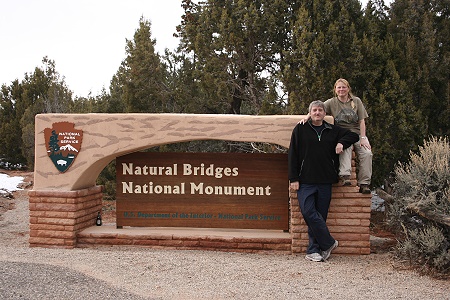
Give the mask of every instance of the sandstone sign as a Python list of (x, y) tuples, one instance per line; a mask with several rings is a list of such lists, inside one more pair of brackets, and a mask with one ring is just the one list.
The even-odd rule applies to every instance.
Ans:
[(167, 153), (138, 152), (119, 157), (116, 159), (117, 193), (116, 200), (117, 226), (164, 227), (243, 228), (288, 230), (289, 207), (289, 199), (286, 193), (288, 187), (287, 174), (287, 154), (202, 153)]

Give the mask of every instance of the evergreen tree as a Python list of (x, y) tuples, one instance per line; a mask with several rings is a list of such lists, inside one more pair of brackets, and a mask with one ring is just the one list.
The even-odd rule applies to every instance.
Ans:
[(367, 4), (363, 11), (364, 11), (363, 24), (364, 34), (370, 38), (373, 38), (380, 42), (384, 40), (386, 36), (387, 32), (387, 27), (389, 23), (388, 8), (385, 4), (384, 0), (369, 0)]
[(373, 164), (374, 168), (373, 177), (374, 184), (381, 184), (385, 178), (387, 178), (397, 162), (407, 160), (410, 150), (415, 150), (427, 132), (427, 127), (422, 122), (418, 121), (423, 119), (421, 111), (413, 105), (411, 93), (407, 83), (401, 79), (393, 61), (389, 60), (386, 67), (385, 74), (378, 97), (373, 99), (372, 104), (370, 123), (370, 136), (374, 144), (373, 149), (374, 155)]
[[(444, 136), (449, 136), (450, 134), (450, 111), (450, 58), (450, 4), (448, 0), (434, 0), (429, 2), (431, 3), (431, 10), (435, 13), (432, 15), (433, 25), (435, 32), (437, 55), (439, 55), (435, 58), (439, 63), (434, 64), (435, 68), (433, 72), (434, 76), (430, 86), (436, 95), (437, 100), (436, 107), (429, 112), (436, 115), (434, 118), (437, 118), (437, 122), (430, 122), (430, 133), (435, 135)], [(431, 116), (428, 120), (432, 120)]]
[(68, 112), (72, 101), (72, 94), (59, 74), (56, 70), (54, 61), (44, 57), (42, 61), (43, 68), (36, 67), (34, 72), (29, 74), (25, 74), (24, 79), (19, 84), (18, 80), (14, 81), (10, 87), (2, 86), (1, 112), (0, 115), (2, 120), (0, 130), (0, 139), (2, 142), (0, 148), (0, 155), (4, 157), (11, 162), (26, 163), (32, 169), (34, 162), (35, 132), (34, 127), (34, 119), (36, 114), (41, 113), (61, 113)]
[[(289, 6), (287, 1), (251, 1), (247, 0), (227, 1), (212, 0), (194, 4), (193, 1), (186, 0), (182, 2), (185, 10), (182, 24), (177, 28), (182, 41), (180, 49), (188, 53), (192, 53), (192, 62), (195, 69), (194, 75), (206, 100), (203, 104), (205, 110), (214, 113), (228, 113), (237, 114), (241, 113), (258, 114), (262, 106), (262, 99), (266, 98), (274, 81), (266, 80), (269, 75), (278, 72), (284, 39), (287, 34), (286, 28), (286, 16)], [(276, 102), (281, 99), (272, 99)]]
[(167, 86), (169, 91), (168, 96), (168, 111), (175, 113), (210, 113), (203, 104), (205, 100), (200, 86), (196, 80), (194, 66), (191, 58), (187, 55), (181, 52), (179, 53), (172, 53), (167, 51), (163, 58), (163, 62), (167, 71)]
[[(163, 112), (166, 110), (164, 105), (166, 92), (165, 85), (163, 65), (160, 60), (159, 56), (155, 51), (154, 45), (157, 42), (151, 38), (151, 23), (141, 17), (139, 24), (139, 29), (136, 30), (133, 40), (126, 40), (126, 50), (127, 56), (120, 70), (123, 75), (122, 97), (125, 102), (125, 112)], [(119, 80), (122, 80), (119, 75)], [(113, 88), (118, 88), (114, 85)]]
[(424, 119), (421, 120), (428, 126), (430, 134), (438, 135), (449, 133), (448, 113), (449, 109), (450, 97), (448, 92), (450, 71), (449, 56), (449, 46), (448, 35), (444, 37), (443, 33), (449, 33), (448, 27), (442, 27), (443, 24), (449, 25), (448, 0), (445, 5), (443, 1), (405, 0), (397, 0), (392, 5), (390, 13), (391, 19), (389, 26), (389, 32), (399, 44), (399, 48), (403, 50), (395, 57), (395, 62), (401, 76), (407, 83), (411, 92), (413, 104), (423, 112)]
[(292, 28), (292, 49), (284, 55), (288, 62), (283, 70), (283, 82), (289, 94), (289, 113), (306, 114), (309, 103), (314, 100), (325, 100), (333, 95), (332, 91), (335, 80), (342, 77), (352, 82), (353, 86), (358, 87), (361, 80), (358, 72), (363, 68), (363, 58), (361, 54), (360, 43), (362, 32), (356, 29), (362, 28), (362, 14), (360, 5), (358, 1), (344, 1), (316, 0), (303, 2), (296, 13), (296, 20)]
[(22, 94), (17, 100), (17, 112), (21, 114), (20, 122), (22, 130), (22, 153), (26, 159), (28, 166), (33, 167), (34, 163), (35, 131), (34, 120), (37, 113), (62, 113), (69, 112), (72, 100), (72, 93), (68, 88), (64, 81), (56, 70), (54, 61), (44, 57), (42, 61), (44, 67), (35, 69), (34, 73), (25, 75), (25, 79), (21, 83), (23, 90)]
[(104, 93), (100, 100), (103, 104), (102, 107), (101, 112), (110, 113), (122, 113), (126, 111), (126, 104), (123, 100), (124, 90), (124, 86), (126, 81), (126, 77), (124, 71), (125, 70), (124, 61), (119, 69), (110, 81), (109, 94)]
[(2, 84), (0, 96), (0, 157), (13, 164), (21, 163), (25, 163), (25, 159), (22, 154), (22, 141), (21, 137), (22, 129), (20, 125), (20, 117), (17, 113), (15, 103), (17, 98), (23, 91), (17, 79), (11, 83), (10, 87)]

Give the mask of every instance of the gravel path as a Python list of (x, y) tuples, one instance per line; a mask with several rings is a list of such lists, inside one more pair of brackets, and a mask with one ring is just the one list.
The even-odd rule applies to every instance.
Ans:
[(281, 299), (450, 299), (450, 282), (418, 275), (412, 271), (394, 269), (389, 254), (373, 254), (366, 256), (333, 256), (326, 263), (314, 263), (306, 261), (303, 256), (285, 255), (268, 255), (199, 251), (189, 251), (155, 250), (143, 248), (111, 247), (101, 247), (94, 249), (49, 249), (28, 247), (28, 199), (25, 191), (15, 193), (15, 209), (6, 211), (0, 218), (0, 299)]

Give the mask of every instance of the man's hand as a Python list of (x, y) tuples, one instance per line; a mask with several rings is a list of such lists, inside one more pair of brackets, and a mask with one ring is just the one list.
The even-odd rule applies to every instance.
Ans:
[(339, 154), (343, 152), (343, 144), (339, 143), (338, 143), (335, 150), (336, 150), (336, 154)]
[(290, 189), (293, 190), (298, 190), (299, 188), (299, 182), (297, 181), (295, 182), (291, 182), (290, 185)]

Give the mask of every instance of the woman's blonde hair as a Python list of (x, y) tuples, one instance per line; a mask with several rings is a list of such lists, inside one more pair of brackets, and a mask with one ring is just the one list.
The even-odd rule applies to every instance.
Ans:
[(342, 78), (338, 78), (340, 79), (337, 79), (334, 85), (333, 91), (333, 95), (336, 97), (338, 96), (336, 92), (336, 85), (340, 82), (341, 82), (347, 86), (349, 90), (349, 93), (350, 97), (354, 97), (353, 93), (352, 95), (351, 87), (349, 83), (346, 79)]

